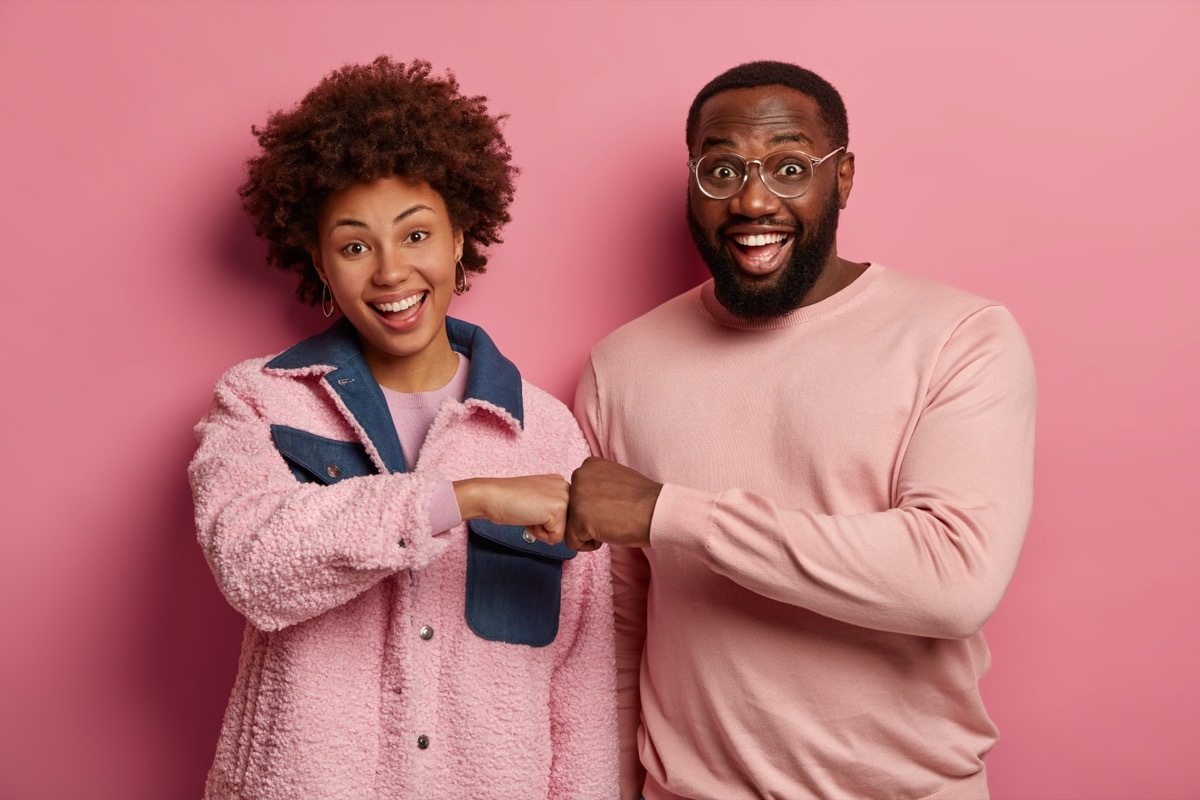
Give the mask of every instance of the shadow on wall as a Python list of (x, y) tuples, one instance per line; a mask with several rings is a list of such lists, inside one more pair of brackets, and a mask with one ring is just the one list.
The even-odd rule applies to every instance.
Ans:
[[(197, 446), (191, 430), (212, 400), (207, 388), (179, 416), (170, 433), (171, 448), (160, 450), (153, 474), (159, 476), (159, 485), (147, 487), (146, 497), (158, 498), (155, 510), (143, 523), (152, 534), (141, 609), (145, 609), (144, 634), (132, 647), (130, 673), (138, 676), (161, 739), (160, 751), (169, 763), (159, 767), (157, 784), (164, 797), (197, 797), (202, 794), (206, 773), (212, 761), (225, 707), (234, 684), (245, 620), (220, 593), (196, 537), (193, 506), (186, 468)], [(198, 260), (212, 266), (203, 282), (218, 287), (209, 294), (229, 300), (213, 311), (212, 329), (204, 332), (211, 353), (230, 353), (229, 363), (217, 366), (218, 373), (242, 358), (261, 355), (320, 331), (327, 323), (320, 313), (299, 303), (295, 295), (296, 277), (265, 264), (265, 249), (233, 195), (213, 196), (209, 239), (198, 244)]]
[[(235, 295), (239, 305), (249, 304), (251, 309), (238, 320), (225, 315), (218, 323), (235, 330), (244, 330), (249, 340), (271, 339), (283, 342), (287, 346), (322, 331), (329, 323), (318, 310), (302, 303), (295, 293), (299, 275), (267, 264), (266, 243), (256, 235), (235, 194), (222, 198), (214, 214), (213, 233), (207, 258), (215, 267), (213, 280), (223, 288), (220, 295)], [(253, 355), (265, 355), (269, 348), (260, 352), (255, 351)]]
[(200, 797), (205, 777), (213, 755), (223, 714), (236, 672), (244, 619), (222, 598), (195, 536), (192, 500), (185, 470), (195, 448), (189, 429), (185, 427), (161, 466), (161, 486), (149, 487), (146, 496), (159, 497), (159, 507), (147, 523), (157, 533), (145, 585), (146, 624), (139, 628), (146, 632), (131, 669), (138, 672), (150, 706), (158, 714), (157, 727), (163, 738), (159, 752), (170, 753), (170, 770), (160, 770), (163, 791), (174, 797)]
[(637, 233), (641, 241), (650, 245), (647, 249), (651, 296), (659, 298), (655, 306), (709, 279), (710, 274), (699, 254), (688, 230), (686, 204), (687, 184), (676, 169), (667, 170), (659, 166), (659, 174), (651, 176), (656, 182), (652, 193), (656, 201), (655, 212), (647, 217), (647, 225)]

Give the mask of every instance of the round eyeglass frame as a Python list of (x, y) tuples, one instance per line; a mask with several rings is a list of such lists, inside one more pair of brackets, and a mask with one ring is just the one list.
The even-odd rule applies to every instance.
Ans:
[[(840, 151), (845, 151), (846, 146), (841, 146), (822, 157), (818, 158), (802, 151), (778, 151), (768, 154), (760, 159), (747, 159), (737, 153), (727, 152), (718, 152), (708, 153), (687, 162), (697, 186), (704, 195), (714, 200), (724, 200), (734, 197), (744, 189), (750, 174), (750, 165), (754, 164), (758, 165), (758, 175), (767, 189), (781, 199), (795, 199), (804, 195), (812, 182), (811, 178), (794, 194), (787, 194), (773, 187), (767, 180), (763, 161), (779, 155), (788, 154), (809, 159), (813, 170)], [(728, 194), (714, 194), (704, 187), (699, 174), (699, 166), (702, 161), (711, 157), (723, 157), (735, 159), (743, 164), (742, 181)]]

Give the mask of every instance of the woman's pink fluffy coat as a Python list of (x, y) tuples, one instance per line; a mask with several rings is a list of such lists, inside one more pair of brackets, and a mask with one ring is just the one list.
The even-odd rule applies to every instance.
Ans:
[(428, 504), (436, 482), (471, 477), (571, 472), (589, 453), (570, 412), (554, 398), (523, 381), (524, 428), (505, 410), (478, 399), (443, 402), (413, 472), (350, 478), (330, 486), (298, 482), (272, 442), (269, 425), (276, 423), (365, 446), (377, 469), (385, 471), (373, 444), (322, 379), (329, 366), (279, 371), (258, 358), (232, 368), (217, 385), (213, 407), (196, 428), (201, 445), (190, 467), (199, 539), (224, 596), (249, 619), (236, 681), (206, 789), (207, 798), (430, 798), (606, 800), (616, 796), (617, 763), (610, 586), (606, 551), (580, 555), (563, 566), (560, 630), (551, 646), (536, 648), (484, 640), (469, 630), (464, 619), (466, 528), (430, 531)]

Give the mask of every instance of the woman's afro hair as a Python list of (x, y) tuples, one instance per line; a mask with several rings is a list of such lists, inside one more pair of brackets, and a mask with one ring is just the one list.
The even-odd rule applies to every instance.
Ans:
[(486, 247), (501, 242), (500, 231), (509, 220), (517, 169), (510, 164), (511, 152), (499, 128), (506, 115), (492, 116), (486, 110), (486, 97), (461, 95), (455, 75), (431, 76), (431, 64), (420, 59), (404, 65), (382, 55), (368, 65), (348, 65), (329, 74), (292, 109), (271, 114), (265, 127), (251, 127), (262, 151), (247, 161), (247, 180), (238, 190), (256, 233), (268, 242), (268, 263), (300, 275), (297, 295), (310, 305), (319, 302), (322, 286), (309, 254), (317, 245), (318, 219), (330, 194), (350, 186), (397, 175), (426, 182), (444, 198), (452, 225), (464, 233), (462, 264), (466, 273), (483, 273), (487, 262)]

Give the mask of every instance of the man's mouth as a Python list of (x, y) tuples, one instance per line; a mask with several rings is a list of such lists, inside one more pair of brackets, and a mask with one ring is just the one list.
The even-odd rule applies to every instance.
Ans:
[(791, 241), (792, 235), (781, 230), (762, 233), (735, 233), (727, 236), (728, 249), (736, 264), (742, 271), (754, 275), (767, 275), (782, 267), (786, 261), (786, 250)]
[(427, 296), (429, 292), (420, 292), (396, 301), (381, 303), (370, 303), (376, 312), (387, 318), (394, 320), (401, 320), (416, 315)]

